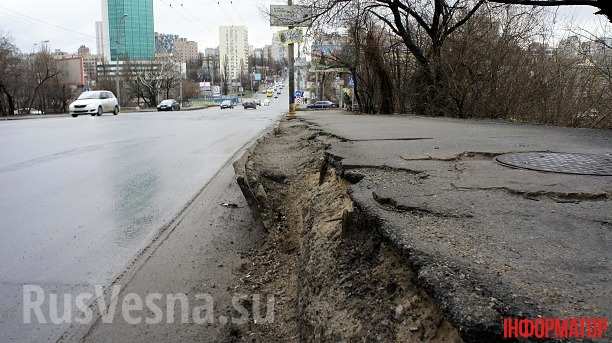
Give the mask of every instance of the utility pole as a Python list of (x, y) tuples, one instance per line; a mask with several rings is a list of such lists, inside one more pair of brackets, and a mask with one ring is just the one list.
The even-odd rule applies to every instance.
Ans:
[(297, 69), (297, 88), (299, 91), (303, 91), (302, 84), (302, 78), (301, 71), (302, 67), (301, 60), (301, 48), (299, 43), (298, 42), (297, 49), (297, 60), (300, 61), (300, 65)]
[[(120, 80), (120, 76), (119, 72), (120, 70), (119, 63), (120, 65), (121, 48), (123, 43), (123, 49), (126, 49), (125, 40), (125, 21), (129, 15), (124, 13), (120, 20), (120, 24), (118, 28), (117, 41), (117, 45), (116, 68), (115, 72), (116, 90), (117, 94), (116, 95), (117, 101), (121, 107), (121, 99)], [(122, 44), (120, 36), (123, 35), (124, 39)], [(123, 28), (120, 27), (123, 26)], [(127, 51), (126, 54), (127, 56)]]
[[(288, 45), (289, 72), (289, 110), (288, 117), (291, 118), (295, 117), (295, 77), (294, 72), (295, 68), (294, 53), (294, 45), (292, 41)], [(290, 6), (294, 5), (292, 0), (288, 0), (288, 5)], [(289, 30), (293, 29), (293, 26), (289, 26)]]
[(179, 96), (179, 101), (181, 108), (183, 104), (183, 84), (182, 73), (180, 79)]

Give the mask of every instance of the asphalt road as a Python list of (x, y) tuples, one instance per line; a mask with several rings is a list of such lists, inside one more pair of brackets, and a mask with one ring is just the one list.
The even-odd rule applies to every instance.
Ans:
[(128, 113), (117, 116), (59, 118), (0, 122), (0, 214), (2, 218), (0, 235), (0, 342), (32, 342), (55, 341), (68, 328), (68, 324), (24, 324), (22, 314), (22, 285), (27, 284), (40, 285), (45, 291), (74, 294), (83, 290), (90, 290), (93, 285), (107, 286), (128, 267), (131, 263), (181, 211), (234, 154), (277, 120), (286, 108), (286, 100), (275, 100), (271, 106), (246, 111), (241, 108), (222, 110), (215, 108), (198, 111), (162, 113)]

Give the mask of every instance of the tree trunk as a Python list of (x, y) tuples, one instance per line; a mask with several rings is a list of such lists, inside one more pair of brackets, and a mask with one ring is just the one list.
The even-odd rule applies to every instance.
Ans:
[(5, 114), (8, 116), (14, 115), (15, 111), (15, 107), (14, 100), (13, 96), (2, 86), (0, 86), (0, 89), (5, 96), (7, 100), (8, 108), (8, 113)]

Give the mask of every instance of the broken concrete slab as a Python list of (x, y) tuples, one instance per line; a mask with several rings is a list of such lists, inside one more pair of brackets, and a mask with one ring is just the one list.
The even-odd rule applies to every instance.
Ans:
[[(357, 116), (327, 112), (303, 114), (302, 119), (332, 135), (346, 140), (329, 144), (328, 161), (351, 181), (350, 194), (357, 208), (377, 222), (386, 236), (405, 252), (408, 259), (418, 272), (418, 279), (462, 332), (462, 337), (468, 341), (497, 340), (501, 331), (501, 317), (508, 316), (608, 316), (612, 311), (612, 232), (612, 177), (559, 174), (507, 168), (494, 161), (496, 154), (518, 151), (550, 151), (607, 154), (612, 153), (612, 132), (608, 130), (570, 129), (533, 125), (517, 125), (487, 121), (467, 121), (398, 116)], [(387, 140), (388, 136), (402, 139)]]

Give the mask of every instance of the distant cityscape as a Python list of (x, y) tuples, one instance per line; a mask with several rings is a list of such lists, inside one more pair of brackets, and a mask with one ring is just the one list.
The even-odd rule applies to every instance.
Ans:
[(222, 81), (227, 81), (229, 90), (241, 88), (249, 79), (256, 78), (258, 82), (270, 75), (281, 73), (284, 69), (288, 56), (286, 47), (275, 33), (271, 38), (271, 44), (256, 48), (249, 44), (248, 28), (244, 26), (222, 26), (218, 27), (219, 37), (219, 46), (200, 48), (195, 40), (172, 33), (154, 32), (153, 0), (101, 0), (101, 21), (94, 22), (96, 37), (95, 53), (90, 47), (83, 45), (74, 54), (58, 50), (52, 51), (69, 83), (79, 88), (92, 89), (97, 87), (99, 82), (103, 82), (128, 73), (127, 69), (132, 70), (157, 69), (163, 63), (171, 63), (182, 78), (202, 83), (202, 90), (211, 93), (215, 84), (219, 90)]
[[(272, 34), (270, 44), (260, 47), (254, 47), (249, 44), (249, 34), (247, 26), (218, 26), (219, 38), (219, 46), (200, 48), (195, 40), (172, 33), (154, 32), (153, 0), (101, 0), (102, 20), (95, 22), (96, 42), (95, 54), (88, 46), (82, 45), (75, 54), (57, 50), (53, 51), (54, 57), (60, 60), (62, 68), (71, 84), (78, 87), (95, 88), (98, 78), (102, 80), (114, 77), (121, 66), (129, 64), (131, 68), (153, 68), (163, 61), (171, 61), (184, 78), (189, 78), (196, 82), (206, 83), (203, 89), (210, 90), (212, 85), (220, 85), (221, 80), (227, 80), (232, 88), (245, 86), (244, 81), (252, 78), (252, 74), (257, 74), (258, 81), (270, 74), (282, 72), (286, 64), (288, 56), (286, 45), (281, 42), (278, 34)], [(551, 55), (555, 53), (568, 57), (595, 56), (611, 53), (603, 44), (574, 35), (560, 40), (556, 47), (533, 42), (527, 49), (534, 51), (542, 51)], [(340, 48), (343, 44), (341, 37), (331, 38), (327, 36), (318, 39), (311, 43), (311, 55), (315, 57), (320, 52), (325, 51), (329, 53)], [(612, 47), (612, 38), (602, 36), (600, 40)], [(307, 88), (305, 80), (298, 88)]]
[[(96, 48), (81, 45), (74, 53), (49, 48), (48, 42), (41, 42), (34, 54), (45, 52), (53, 59), (62, 83), (70, 92), (62, 92), (54, 102), (57, 111), (62, 111), (67, 99), (85, 90), (103, 89), (112, 91), (117, 94), (122, 106), (152, 106), (162, 98), (172, 97), (183, 100), (192, 98), (250, 94), (264, 90), (277, 79), (287, 76), (288, 54), (287, 46), (279, 33), (271, 34), (270, 43), (262, 47), (254, 47), (249, 40), (249, 29), (245, 26), (218, 26), (218, 46), (199, 47), (196, 37), (184, 37), (174, 32), (155, 32), (153, 0), (100, 0), (102, 20), (92, 22), (96, 37)], [(299, 95), (297, 102), (330, 99), (341, 104), (352, 102), (353, 80), (349, 70), (328, 63), (351, 44), (348, 36), (337, 33), (321, 33), (298, 45), (295, 63), (296, 89)], [(594, 66), (598, 59), (610, 57), (612, 38), (604, 37), (594, 39), (573, 35), (559, 41), (556, 46), (535, 42), (520, 48), (526, 51), (549, 56), (561, 56), (577, 60), (579, 66), (587, 68)], [(388, 37), (381, 40), (390, 47), (395, 44), (391, 33), (385, 33)]]

